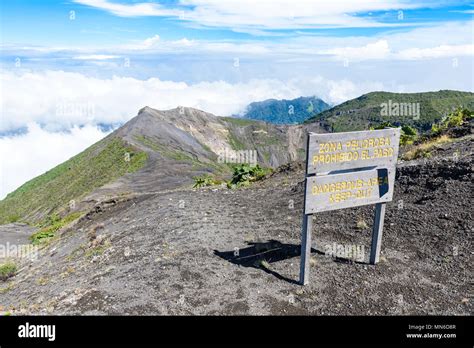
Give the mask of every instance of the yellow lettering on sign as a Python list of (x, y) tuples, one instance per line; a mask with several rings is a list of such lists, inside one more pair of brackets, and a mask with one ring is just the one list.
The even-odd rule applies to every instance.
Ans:
[(342, 146), (341, 142), (331, 142), (327, 143), (320, 143), (319, 146), (319, 152), (320, 154), (324, 153), (340, 151), (342, 150)]

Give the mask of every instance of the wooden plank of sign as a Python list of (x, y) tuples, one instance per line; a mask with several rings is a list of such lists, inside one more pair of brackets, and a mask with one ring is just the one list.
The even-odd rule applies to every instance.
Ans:
[(394, 169), (377, 168), (379, 169), (373, 169), (337, 174), (307, 177), (306, 183), (305, 214), (311, 214), (320, 212), (372, 204), (388, 202), (392, 200), (393, 192)]
[(307, 165), (307, 170), (308, 174), (318, 174), (351, 169), (357, 168), (376, 167), (395, 168), (398, 155), (400, 132), (399, 127), (380, 130), (338, 133), (321, 134), (311, 133), (309, 143), (309, 153)]

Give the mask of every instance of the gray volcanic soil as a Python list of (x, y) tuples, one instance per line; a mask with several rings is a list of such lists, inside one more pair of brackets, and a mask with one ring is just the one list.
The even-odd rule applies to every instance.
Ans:
[[(366, 263), (369, 251), (373, 210), (372, 206), (321, 213), (314, 217), (312, 265), (310, 284), (304, 287), (297, 285), (304, 174), (302, 164), (294, 163), (281, 168), (269, 178), (248, 188), (235, 190), (213, 187), (199, 190), (185, 189), (142, 195), (102, 203), (76, 224), (62, 233), (61, 238), (42, 250), (38, 260), (31, 262), (25, 261), (17, 275), (0, 286), (0, 311), (9, 311), (13, 314), (156, 314), (180, 315), (187, 314), (261, 315), (308, 314), (312, 315), (335, 314), (388, 315), (405, 314), (472, 314), (472, 243), (473, 139), (469, 138), (460, 142), (444, 145), (430, 159), (399, 164), (393, 202), (388, 204), (380, 263), (375, 266)], [(364, 245), (365, 263), (329, 257), (324, 254), (326, 244)]]

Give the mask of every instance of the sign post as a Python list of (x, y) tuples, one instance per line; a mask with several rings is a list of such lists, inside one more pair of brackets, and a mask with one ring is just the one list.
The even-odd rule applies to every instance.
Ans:
[[(312, 220), (312, 214), (305, 214), (306, 208), (306, 198), (303, 204), (304, 204), (303, 211), (303, 221), (301, 235), (301, 251), (300, 274), (300, 281), (302, 285), (307, 285), (309, 281), (310, 258), (311, 250), (311, 242)], [(305, 183), (305, 197), (306, 197), (307, 184), (308, 176), (308, 166), (306, 166)], [(306, 155), (306, 163), (308, 163), (309, 157), (309, 153), (307, 150)], [(307, 143), (307, 149), (309, 149), (309, 144), (310, 138), (308, 134)]]
[(311, 248), (312, 215), (319, 212), (334, 210), (372, 204), (376, 204), (370, 259), (370, 264), (376, 264), (379, 259), (386, 203), (392, 201), (396, 166), (399, 148), (400, 128), (390, 128), (381, 130), (339, 133), (321, 134), (309, 133), (307, 138), (306, 159), (305, 193), (303, 217), (300, 274), (300, 283), (305, 286), (309, 281), (309, 264)]
[(375, 264), (379, 262), (379, 257), (380, 253), (382, 236), (383, 232), (383, 224), (384, 220), (385, 210), (386, 203), (376, 203), (374, 222), (373, 227), (372, 238), (370, 258), (370, 263)]

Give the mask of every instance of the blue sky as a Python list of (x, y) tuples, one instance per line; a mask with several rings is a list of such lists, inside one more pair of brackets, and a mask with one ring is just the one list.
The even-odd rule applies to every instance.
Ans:
[[(0, 80), (2, 89), (0, 129), (0, 198), (22, 183), (70, 157), (106, 135), (101, 125), (118, 125), (131, 119), (144, 104), (160, 109), (174, 108), (179, 105), (194, 107), (220, 115), (240, 114), (250, 102), (271, 98), (284, 99), (315, 95), (334, 105), (371, 91), (416, 92), (450, 89), (473, 91), (474, 51), (474, 5), (471, 1), (424, 0), (359, 0), (176, 0), (172, 1), (74, 0), (16, 0), (0, 2), (1, 37)], [(15, 159), (7, 155), (15, 150)], [(39, 160), (30, 162), (31, 155)]]
[[(244, 20), (240, 26), (235, 23), (225, 25), (218, 21), (227, 17), (232, 10), (208, 11), (215, 14), (215, 19), (202, 23), (196, 15), (187, 18), (187, 13), (195, 11), (197, 6), (191, 1), (143, 1), (149, 5), (155, 4), (161, 8), (176, 12), (157, 15), (150, 11), (135, 12), (130, 10), (130, 14), (112, 12), (104, 4), (120, 4), (126, 7), (137, 6), (140, 1), (97, 1), (45, 0), (40, 1), (24, 0), (2, 1), (2, 26), (4, 43), (18, 43), (45, 46), (61, 45), (68, 46), (73, 42), (75, 46), (108, 45), (115, 43), (124, 43), (141, 38), (145, 39), (158, 33), (165, 40), (175, 40), (185, 37), (192, 39), (213, 39), (246, 40), (257, 39), (253, 34), (239, 32), (253, 26)], [(312, 25), (294, 23), (294, 28), (285, 28), (285, 24), (254, 25), (255, 29), (263, 30), (259, 37), (273, 38), (274, 33), (296, 37), (302, 31), (306, 34), (335, 36), (360, 35), (374, 35), (391, 30), (393, 25), (403, 25), (408, 29), (421, 25), (430, 25), (450, 21), (466, 21), (472, 19), (472, 4), (468, 1), (432, 1), (404, 2), (391, 1), (381, 10), (374, 6), (369, 6), (364, 10), (358, 11), (357, 6), (353, 7), (354, 12), (347, 12), (352, 17), (367, 20), (366, 26), (350, 21), (340, 23), (316, 24)], [(71, 11), (75, 11), (75, 20), (71, 20)], [(399, 19), (400, 10), (403, 14), (403, 20)], [(340, 5), (342, 14), (345, 6)], [(297, 9), (293, 16), (299, 15)], [(299, 7), (295, 1), (294, 8)], [(197, 4), (206, 2), (195, 1)]]

